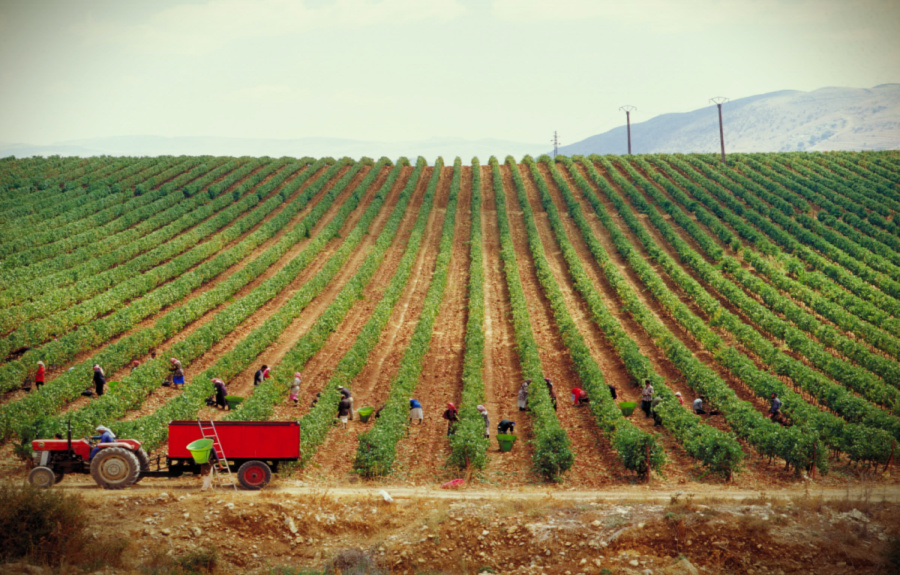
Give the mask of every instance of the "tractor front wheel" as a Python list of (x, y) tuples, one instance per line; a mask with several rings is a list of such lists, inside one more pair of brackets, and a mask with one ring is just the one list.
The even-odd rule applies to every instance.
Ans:
[(56, 481), (55, 474), (51, 468), (43, 466), (38, 466), (31, 470), (28, 476), (28, 482), (35, 487), (42, 489), (49, 489)]
[(140, 473), (140, 464), (134, 453), (128, 449), (117, 447), (111, 447), (100, 450), (91, 462), (91, 475), (99, 486), (106, 489), (122, 489), (135, 483)]
[(243, 463), (240, 467), (237, 474), (239, 483), (246, 489), (251, 490), (259, 490), (266, 486), (271, 480), (271, 469), (266, 463), (257, 460), (254, 460)]

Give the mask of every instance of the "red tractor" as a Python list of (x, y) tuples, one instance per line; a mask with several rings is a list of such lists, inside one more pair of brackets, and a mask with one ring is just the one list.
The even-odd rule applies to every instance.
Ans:
[(155, 469), (150, 470), (150, 460), (140, 441), (129, 439), (118, 439), (114, 442), (97, 444), (99, 450), (93, 459), (89, 458), (92, 447), (90, 439), (72, 441), (70, 430), (67, 439), (39, 439), (32, 442), (35, 467), (29, 474), (28, 481), (41, 488), (48, 488), (62, 480), (66, 473), (90, 473), (99, 486), (108, 489), (121, 489), (137, 483), (144, 477), (175, 478), (187, 473), (199, 475), (203, 468), (188, 449), (188, 445), (199, 439), (214, 438), (216, 458), (229, 474), (234, 470), (237, 482), (246, 489), (257, 490), (266, 486), (282, 463), (295, 462), (300, 459), (300, 429), (297, 421), (224, 421), (220, 422), (172, 421), (169, 425), (168, 453), (155, 457)]
[(138, 440), (124, 439), (109, 443), (98, 443), (99, 451), (91, 460), (92, 441), (88, 438), (72, 441), (70, 430), (66, 439), (39, 439), (32, 442), (33, 457), (35, 466), (29, 474), (28, 481), (37, 487), (48, 488), (61, 481), (67, 473), (90, 473), (99, 486), (108, 489), (122, 489), (139, 481), (142, 477), (141, 472), (149, 470), (149, 458)]

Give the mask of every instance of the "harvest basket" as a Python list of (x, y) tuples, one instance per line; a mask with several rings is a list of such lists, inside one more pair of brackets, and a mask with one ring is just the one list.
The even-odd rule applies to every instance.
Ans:
[(501, 452), (507, 452), (511, 450), (515, 441), (517, 437), (516, 435), (508, 434), (498, 434), (497, 438)]
[(357, 412), (361, 422), (366, 424), (374, 411), (374, 407), (361, 407)]
[(209, 461), (209, 457), (213, 444), (213, 440), (204, 438), (195, 441), (187, 445), (188, 450), (197, 464), (204, 464)]
[(631, 416), (637, 406), (637, 402), (620, 402), (618, 405), (622, 412), (625, 417)]

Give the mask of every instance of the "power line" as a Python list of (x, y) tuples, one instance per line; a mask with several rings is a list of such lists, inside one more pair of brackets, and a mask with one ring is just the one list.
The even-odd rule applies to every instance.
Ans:
[(554, 131), (554, 134), (552, 139), (550, 140), (553, 144), (553, 157), (555, 158), (558, 154), (559, 140), (557, 131)]

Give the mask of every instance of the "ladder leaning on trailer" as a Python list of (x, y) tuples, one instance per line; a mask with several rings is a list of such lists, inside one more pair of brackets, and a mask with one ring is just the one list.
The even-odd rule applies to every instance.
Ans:
[(237, 485), (229, 466), (227, 457), (223, 449), (213, 420), (205, 421), (197, 420), (202, 437), (213, 441), (213, 448), (218, 460), (212, 466), (212, 473), (220, 486), (228, 487), (230, 483), (230, 486), (237, 491)]

